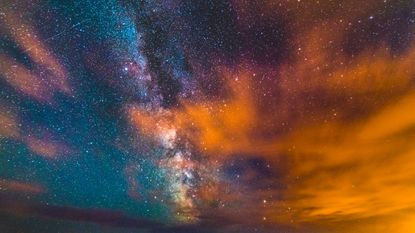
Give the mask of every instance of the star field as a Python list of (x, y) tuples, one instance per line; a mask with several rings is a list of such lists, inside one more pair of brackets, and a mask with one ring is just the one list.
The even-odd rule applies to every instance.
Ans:
[(415, 231), (415, 190), (412, 185), (415, 163), (414, 131), (415, 77), (415, 0), (273, 0), (259, 1), (237, 0), (167, 0), (106, 0), (90, 1), (31, 0), (17, 1), (5, 0), (0, 3), (0, 232), (187, 232), (260, 233), (282, 232), (301, 233), (392, 232), (407, 233)]

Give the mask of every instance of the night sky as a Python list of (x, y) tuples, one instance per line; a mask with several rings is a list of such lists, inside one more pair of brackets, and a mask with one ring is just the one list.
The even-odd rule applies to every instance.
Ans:
[(37, 232), (172, 233), (356, 233), (379, 232), (415, 233), (415, 62), (415, 0), (73, 0), (0, 0), (0, 232), (33, 233)]

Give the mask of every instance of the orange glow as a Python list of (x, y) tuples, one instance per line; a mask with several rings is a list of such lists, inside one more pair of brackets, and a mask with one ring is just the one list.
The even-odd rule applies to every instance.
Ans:
[(176, 129), (173, 123), (173, 117), (169, 111), (151, 112), (137, 106), (130, 106), (127, 110), (129, 119), (131, 123), (135, 126), (135, 128), (143, 134), (149, 136), (148, 139), (155, 138), (157, 143), (161, 145), (166, 148), (171, 148), (175, 142), (176, 133)]
[(222, 156), (240, 150), (246, 150), (251, 146), (248, 138), (254, 126), (256, 116), (253, 97), (250, 89), (250, 81), (247, 73), (242, 73), (234, 75), (230, 73), (224, 75), (230, 79), (231, 96), (229, 99), (203, 103), (197, 103), (183, 102), (183, 109), (176, 116), (176, 120), (181, 124), (181, 128), (190, 134), (189, 137), (192, 141), (200, 146), (200, 148), (210, 155), (216, 157)]
[[(415, 149), (410, 141), (413, 137), (412, 128), (413, 117), (409, 117), (413, 111), (408, 109), (413, 103), (413, 93), (392, 104), (361, 123), (343, 125), (339, 124), (330, 124), (325, 127), (310, 127), (301, 129), (286, 140), (285, 145), (285, 150), (292, 148), (290, 152), (294, 162), (290, 171), (291, 177), (301, 177), (287, 193), (287, 197), (303, 197), (305, 198), (288, 201), (293, 209), (299, 211), (298, 215), (304, 220), (312, 220), (326, 218), (341, 220), (389, 215), (405, 211), (415, 205), (415, 190), (410, 181), (415, 174), (413, 168), (415, 164), (414, 155)], [(395, 118), (398, 114), (400, 118)]]

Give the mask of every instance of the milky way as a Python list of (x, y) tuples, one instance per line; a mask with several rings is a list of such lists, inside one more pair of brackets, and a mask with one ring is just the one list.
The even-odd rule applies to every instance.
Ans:
[(415, 147), (413, 143), (415, 128), (415, 65), (415, 0), (273, 0), (259, 1), (237, 0), (152, 1), (140, 0), (58, 1), (29, 0), (19, 1), (4, 0), (0, 4), (0, 232), (180, 232), (267, 233), (282, 232), (303, 233), (392, 232), (407, 233), (415, 231), (415, 190), (412, 179), (415, 175)]

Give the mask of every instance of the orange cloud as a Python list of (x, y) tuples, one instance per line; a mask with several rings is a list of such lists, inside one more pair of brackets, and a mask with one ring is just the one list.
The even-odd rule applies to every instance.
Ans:
[[(414, 91), (411, 85), (415, 72), (415, 67), (411, 64), (415, 54), (415, 47), (410, 47), (404, 54), (392, 54), (388, 48), (364, 51), (358, 56), (351, 58), (344, 54), (333, 55), (336, 48), (323, 48), (325, 40), (305, 43), (294, 62), (283, 65), (276, 70), (246, 65), (238, 66), (233, 72), (223, 73), (231, 91), (231, 95), (222, 100), (191, 102), (183, 101), (183, 106), (174, 115), (180, 128), (211, 162), (218, 161), (226, 162), (239, 155), (250, 156), (260, 156), (266, 160), (275, 173), (285, 173), (262, 181), (268, 189), (252, 190), (227, 183), (221, 185), (234, 187), (227, 191), (218, 189), (216, 185), (208, 189), (216, 198), (206, 195), (206, 200), (222, 200), (225, 207), (220, 211), (224, 214), (248, 223), (262, 221), (266, 224), (291, 224), (321, 226), (320, 232), (347, 232), (351, 229), (364, 233), (369, 229), (390, 229), (394, 225), (403, 226), (396, 230), (404, 233), (413, 231), (414, 227), (411, 222), (415, 216), (415, 190), (412, 185), (415, 163), (415, 148), (412, 144), (415, 126), (415, 120), (412, 108), (415, 103)], [(259, 77), (268, 73), (276, 74), (276, 80), (259, 82)], [(310, 32), (309, 40), (323, 35), (320, 30)], [(339, 224), (345, 224), (344, 229), (335, 228)], [(285, 188), (274, 188), (283, 182)], [(260, 93), (274, 93), (269, 97)], [(236, 207), (239, 214), (233, 214)], [(358, 224), (353, 221), (363, 222)]]
[(413, 127), (413, 120), (408, 109), (413, 103), (413, 94), (410, 94), (380, 111), (361, 123), (351, 124), (330, 124), (324, 127), (311, 127), (299, 129), (293, 136), (288, 138), (284, 144), (285, 150), (291, 149), (290, 154), (293, 158), (294, 164), (290, 171), (291, 177), (301, 177), (287, 194), (287, 197), (305, 197), (292, 202), (292, 208), (299, 210), (305, 219), (332, 218), (339, 220), (370, 217), (391, 214), (413, 208), (415, 204), (414, 194), (415, 190), (410, 184), (411, 177), (415, 175), (413, 168), (415, 164), (414, 155), (415, 150), (411, 142)]
[[(283, 71), (280, 96), (284, 101), (276, 102), (282, 114), (275, 112), (268, 118), (276, 120), (276, 125), (287, 122), (291, 125), (290, 132), (285, 133), (267, 142), (250, 137), (251, 152), (256, 150), (266, 158), (273, 168), (278, 169), (284, 159), (289, 161), (283, 180), (286, 188), (234, 194), (233, 199), (249, 202), (246, 212), (239, 213), (239, 218), (244, 219), (252, 215), (258, 216), (257, 221), (261, 219), (267, 224), (309, 224), (316, 226), (323, 224), (321, 232), (366, 232), (376, 229), (383, 230), (392, 229), (396, 232), (411, 232), (415, 229), (412, 221), (415, 216), (415, 190), (412, 185), (415, 162), (413, 140), (415, 122), (412, 109), (415, 103), (414, 92), (411, 84), (415, 69), (408, 61), (413, 60), (414, 49), (410, 49), (408, 53), (395, 57), (383, 52), (370, 57), (366, 52), (343, 68), (336, 65), (331, 67), (335, 60), (323, 71), (313, 71), (300, 65), (288, 71)], [(270, 187), (282, 181), (276, 179), (269, 181)], [(291, 113), (292, 118), (282, 116), (284, 112)], [(268, 199), (265, 205), (260, 204), (262, 199)], [(304, 112), (296, 116), (292, 112)], [(256, 124), (261, 121), (260, 117), (255, 120)], [(245, 142), (237, 140), (236, 144)], [(330, 98), (337, 101), (331, 103)]]
[(230, 87), (230, 96), (228, 99), (198, 103), (183, 101), (183, 108), (178, 111), (175, 115), (181, 130), (185, 131), (190, 139), (202, 149), (206, 153), (214, 157), (218, 157), (240, 150), (242, 151), (247, 150), (251, 147), (249, 138), (256, 122), (256, 112), (254, 100), (250, 88), (250, 80), (247, 73), (243, 73), (233, 74), (229, 72), (224, 74), (229, 81)]

